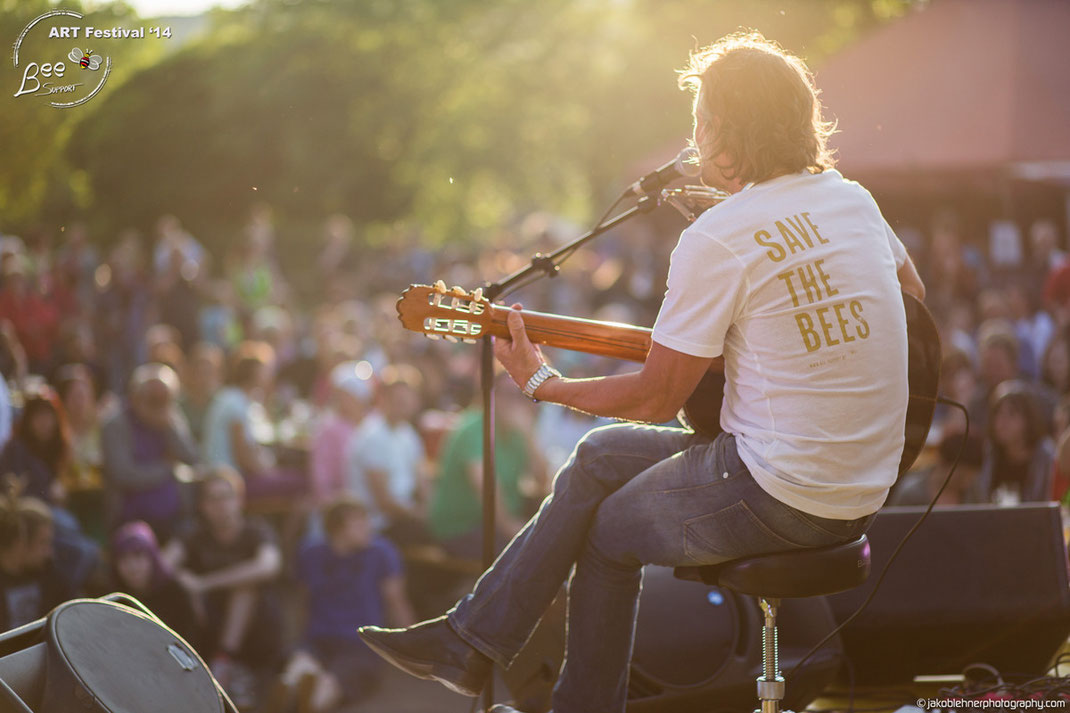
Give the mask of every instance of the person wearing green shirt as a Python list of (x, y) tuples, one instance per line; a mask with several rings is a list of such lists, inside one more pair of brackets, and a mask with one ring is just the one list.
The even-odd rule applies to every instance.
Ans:
[[(439, 471), (430, 501), (428, 526), (433, 536), (454, 556), (478, 559), (481, 547), (482, 497), (482, 411), (476, 407), (463, 413), (456, 428), (444, 444)], [(545, 465), (532, 446), (534, 407), (514, 389), (504, 388), (498, 392), (495, 467), (498, 486), (496, 524), (501, 545), (517, 533), (526, 519), (525, 481), (530, 476), (546, 485)]]

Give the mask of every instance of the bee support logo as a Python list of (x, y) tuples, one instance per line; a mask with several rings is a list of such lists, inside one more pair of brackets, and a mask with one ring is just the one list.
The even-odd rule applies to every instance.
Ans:
[[(106, 82), (111, 70), (111, 59), (87, 47), (84, 51), (79, 47), (73, 47), (66, 56), (51, 57), (39, 56), (25, 63), (19, 53), (26, 39), (46, 32), (47, 21), (65, 16), (81, 20), (85, 17), (77, 11), (57, 9), (45, 13), (31, 21), (23, 30), (14, 45), (13, 62), (16, 69), (21, 69), (21, 82), (13, 97), (43, 97), (50, 98), (49, 104), (54, 107), (65, 108), (83, 104), (97, 94)], [(63, 27), (61, 33), (55, 28), (48, 32), (47, 37), (77, 37), (79, 28)]]

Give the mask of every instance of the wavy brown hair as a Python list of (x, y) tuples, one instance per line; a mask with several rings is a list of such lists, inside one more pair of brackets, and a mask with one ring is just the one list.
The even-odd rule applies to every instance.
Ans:
[(807, 170), (815, 174), (833, 167), (834, 160), (826, 142), (834, 130), (834, 124), (823, 120), (818, 92), (811, 73), (803, 62), (757, 32), (742, 32), (729, 35), (691, 54), (689, 66), (680, 72), (679, 82), (681, 89), (691, 89), (695, 94), (694, 110), (696, 122), (712, 122), (711, 140), (698, 147), (704, 161), (711, 161), (723, 154), (728, 160), (728, 165), (718, 164), (727, 179), (738, 179), (743, 183), (760, 182), (784, 173), (794, 173)]

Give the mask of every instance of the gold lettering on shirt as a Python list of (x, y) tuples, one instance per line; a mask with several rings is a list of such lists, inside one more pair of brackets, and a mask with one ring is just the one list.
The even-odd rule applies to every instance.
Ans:
[(770, 232), (761, 229), (754, 234), (754, 240), (760, 245), (771, 249), (765, 253), (772, 262), (778, 262), (782, 260), (786, 257), (786, 252), (783, 247), (777, 243), (772, 241)]
[(821, 342), (819, 335), (814, 328), (814, 324), (812, 319), (807, 311), (802, 311), (794, 315), (802, 339), (807, 352), (813, 352), (820, 348)]
[(829, 241), (823, 238), (820, 234), (816, 225), (811, 220), (809, 212), (803, 212), (801, 215), (808, 225), (817, 239), (822, 244), (828, 244)]
[(803, 225), (803, 221), (797, 216), (792, 217), (786, 217), (785, 220), (806, 243), (808, 248), (813, 248), (814, 245), (809, 235)]
[[(794, 268), (776, 274), (776, 278), (782, 282), (794, 308), (804, 307), (793, 314), (802, 344), (808, 354), (825, 348), (867, 339), (871, 333), (870, 326), (864, 317), (862, 301), (855, 299), (829, 302), (830, 298), (840, 294), (833, 277), (824, 268), (825, 258), (816, 258)], [(820, 232), (809, 212), (804, 212), (774, 221), (775, 231), (779, 236), (779, 241), (771, 230), (760, 230), (754, 233), (755, 242), (766, 250), (765, 255), (773, 262), (781, 262), (790, 254), (816, 249), (831, 243)]]
[(775, 224), (780, 233), (785, 244), (792, 254), (805, 250), (806, 248), (796, 235), (781, 221), (775, 221)]
[(859, 300), (851, 300), (850, 305), (851, 313), (860, 324), (860, 326), (856, 330), (860, 339), (866, 339), (870, 333), (870, 329), (868, 324), (862, 316), (862, 306)]
[(819, 259), (814, 262), (814, 267), (818, 273), (826, 290), (826, 294), (829, 296), (833, 296), (839, 293), (838, 289), (832, 287), (829, 283), (830, 278), (824, 271), (821, 266), (825, 259)]

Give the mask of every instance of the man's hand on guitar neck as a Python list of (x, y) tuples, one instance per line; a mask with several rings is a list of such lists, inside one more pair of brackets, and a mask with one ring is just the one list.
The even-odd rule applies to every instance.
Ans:
[(494, 352), (496, 357), (509, 374), (518, 387), (522, 389), (539, 368), (546, 361), (539, 348), (530, 341), (526, 333), (523, 321), (519, 311), (522, 306), (519, 302), (512, 305), (513, 311), (508, 316), (509, 340), (497, 338), (494, 341)]

